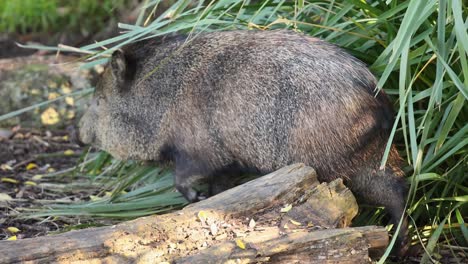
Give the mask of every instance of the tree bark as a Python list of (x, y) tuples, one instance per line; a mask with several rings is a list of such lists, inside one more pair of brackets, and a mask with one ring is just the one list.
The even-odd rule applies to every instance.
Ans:
[(339, 180), (329, 183), (318, 183), (314, 169), (301, 164), (294, 164), (194, 204), (174, 213), (144, 217), (113, 226), (80, 230), (57, 235), (14, 241), (0, 241), (0, 263), (12, 263), (28, 261), (35, 263), (65, 262), (70, 263), (158, 263), (162, 262), (183, 263), (244, 263), (264, 261), (275, 263), (297, 263), (304, 262), (327, 263), (369, 263), (369, 250), (377, 254), (388, 245), (388, 234), (384, 228), (376, 227), (345, 228), (357, 213), (357, 204), (352, 194)]

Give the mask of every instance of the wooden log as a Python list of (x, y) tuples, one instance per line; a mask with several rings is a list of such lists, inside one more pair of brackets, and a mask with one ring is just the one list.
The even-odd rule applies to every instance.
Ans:
[[(0, 241), (0, 263), (15, 263), (19, 262), (42, 263), (64, 262), (71, 263), (157, 263), (161, 262), (204, 263), (208, 257), (216, 263), (241, 260), (245, 262), (260, 261), (259, 256), (280, 263), (290, 263), (296, 260), (314, 259), (328, 263), (332, 256), (341, 254), (344, 258), (354, 255), (353, 261), (360, 259), (364, 264), (368, 259), (368, 249), (384, 249), (388, 243), (388, 236), (385, 229), (373, 227), (362, 228), (332, 229), (338, 227), (346, 227), (357, 212), (357, 204), (350, 191), (338, 180), (328, 184), (318, 182), (314, 170), (302, 164), (294, 164), (194, 204), (174, 213), (144, 217), (109, 227), (93, 228), (68, 232), (63, 234), (15, 241)], [(240, 249), (244, 243), (246, 248)]]
[(350, 263), (371, 263), (369, 256), (369, 245), (384, 244), (388, 243), (388, 235), (386, 229), (382, 227), (366, 226), (366, 227), (331, 229), (310, 232), (305, 230), (283, 235), (274, 228), (268, 231), (269, 236), (261, 233), (263, 232), (255, 232), (242, 239), (246, 246), (245, 250), (240, 248), (235, 241), (227, 241), (207, 249), (195, 255), (178, 259), (175, 263), (208, 263), (256, 263), (260, 262), (281, 263)]

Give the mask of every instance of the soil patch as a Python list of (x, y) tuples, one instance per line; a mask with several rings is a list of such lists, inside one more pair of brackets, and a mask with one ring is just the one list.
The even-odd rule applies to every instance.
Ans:
[[(44, 235), (50, 232), (66, 230), (73, 226), (80, 224), (88, 224), (79, 218), (60, 217), (60, 220), (52, 217), (45, 219), (28, 219), (16, 218), (21, 213), (26, 213), (32, 209), (42, 207), (56, 203), (70, 203), (79, 201), (85, 197), (89, 197), (90, 193), (97, 192), (97, 189), (89, 189), (85, 192), (80, 188), (79, 192), (74, 191), (70, 184), (83, 181), (83, 177), (78, 176), (72, 169), (79, 163), (79, 159), (86, 150), (70, 141), (72, 131), (60, 130), (48, 130), (42, 131), (34, 129), (26, 129), (14, 128), (8, 138), (0, 137), (0, 241), (16, 235), (18, 239)], [(60, 176), (50, 177), (61, 171), (69, 171)], [(15, 233), (11, 231), (11, 227), (15, 227), (20, 230)], [(4, 129), (2, 135), (6, 134)]]

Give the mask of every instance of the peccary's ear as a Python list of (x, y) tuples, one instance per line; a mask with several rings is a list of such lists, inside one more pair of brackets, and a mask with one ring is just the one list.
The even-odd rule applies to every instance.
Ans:
[(117, 50), (113, 52), (112, 57), (110, 63), (112, 74), (115, 79), (118, 83), (123, 83), (125, 80), (126, 75), (127, 77), (127, 62), (123, 51), (119, 50)]

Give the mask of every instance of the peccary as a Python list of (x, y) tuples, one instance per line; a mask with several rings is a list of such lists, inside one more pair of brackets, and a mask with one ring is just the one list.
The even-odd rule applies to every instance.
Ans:
[[(217, 193), (228, 187), (223, 180), (216, 180), (223, 175), (235, 175), (244, 171), (255, 172), (262, 175), (296, 162), (302, 162), (316, 169), (320, 181), (329, 181), (341, 177), (360, 201), (386, 207), (394, 223), (398, 223), (404, 211), (406, 190), (403, 174), (399, 167), (400, 157), (393, 146), (385, 170), (379, 167), (393, 122), (392, 106), (383, 91), (376, 93), (376, 80), (364, 64), (334, 45), (318, 39), (286, 31), (227, 31), (201, 34), (191, 38), (180, 36), (144, 40), (115, 51), (97, 86), (92, 104), (80, 123), (80, 137), (83, 142), (95, 144), (119, 159), (128, 159), (175, 162), (175, 187), (190, 201), (197, 201), (201, 195), (191, 187), (198, 179), (209, 179), (212, 184), (212, 193)], [(401, 234), (406, 233), (406, 221), (401, 228)]]

